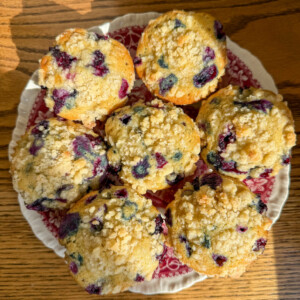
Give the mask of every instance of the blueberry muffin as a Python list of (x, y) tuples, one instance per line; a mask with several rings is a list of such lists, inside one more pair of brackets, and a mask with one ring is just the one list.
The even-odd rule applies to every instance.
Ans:
[(75, 204), (68, 212), (59, 229), (60, 242), (66, 247), (66, 257), (71, 273), (80, 286), (85, 288), (87, 292), (94, 294), (108, 294), (121, 292), (136, 284), (145, 280), (151, 280), (153, 273), (157, 267), (163, 250), (164, 235), (163, 230), (163, 218), (149, 200), (138, 194), (130, 188), (125, 186), (114, 186), (101, 192), (91, 192)]
[(34, 126), (21, 138), (16, 147), (12, 159), (11, 169), (14, 187), (18, 193), (20, 193), (24, 200), (27, 208), (40, 211), (46, 210), (50, 208), (55, 209), (62, 209), (68, 207), (73, 202), (81, 198), (89, 188), (98, 188), (100, 179), (104, 176), (108, 165), (106, 155), (105, 145), (102, 139), (92, 131), (85, 128), (83, 125), (74, 123), (71, 121), (61, 121), (54, 119), (44, 120)]
[(130, 92), (135, 78), (133, 62), (127, 49), (119, 42), (107, 36), (103, 36), (79, 28), (67, 30), (56, 38), (55, 44), (48, 54), (41, 59), (39, 73), (39, 84), (43, 87), (47, 87), (47, 94), (45, 100), (47, 106), (58, 115), (69, 120), (81, 120), (85, 126), (92, 128), (95, 124), (95, 120), (103, 120), (105, 116), (118, 107), (122, 106), (127, 99), (126, 95)]
[(160, 98), (170, 101), (176, 104), (190, 104), (204, 98), (216, 89), (219, 80), (225, 72), (225, 68), (227, 61), (225, 35), (221, 23), (208, 14), (204, 13), (200, 13), (179, 11), (172, 11), (164, 14), (154, 20), (150, 21), (142, 35), (138, 45), (136, 57), (134, 61), (138, 75), (144, 82), (150, 91)]
[(168, 228), (168, 241), (181, 261), (200, 273), (210, 276), (223, 276), (237, 277), (244, 273), (248, 265), (258, 257), (264, 250), (267, 240), (267, 232), (272, 222), (264, 215), (268, 207), (241, 182), (233, 178), (222, 176), (216, 173), (210, 173), (200, 177), (196, 177), (192, 183), (188, 183), (175, 194), (175, 200), (168, 205), (166, 212), (166, 221)]
[(292, 115), (281, 95), (277, 95), (270, 91), (255, 88), (243, 89), (236, 86), (228, 86), (212, 95), (203, 102), (196, 120), (200, 129), (201, 135), (201, 143), (203, 149), (201, 155), (203, 159), (221, 173), (227, 175), (241, 179), (273, 176), (277, 174), (279, 170), (290, 162), (290, 150), (295, 144), (296, 139)]
[(187, 175), (191, 175), (196, 168), (195, 164), (199, 159), (198, 155), (200, 151), (200, 140), (199, 131), (194, 121), (183, 112), (181, 108), (176, 107), (170, 103), (165, 104), (161, 101), (156, 99), (151, 102), (146, 104), (141, 102), (136, 103), (132, 106), (126, 106), (114, 112), (108, 119), (105, 126), (105, 130), (108, 142), (111, 147), (108, 151), (108, 159), (110, 164), (120, 169), (120, 176), (123, 181), (129, 184), (140, 193), (142, 194), (149, 190), (154, 191), (164, 189), (177, 183)]

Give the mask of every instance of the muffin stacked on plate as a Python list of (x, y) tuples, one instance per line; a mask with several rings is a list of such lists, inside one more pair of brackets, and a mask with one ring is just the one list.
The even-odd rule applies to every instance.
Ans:
[[(140, 39), (134, 63), (138, 74), (151, 92), (167, 102), (156, 99), (146, 102), (142, 100), (124, 107), (134, 83), (134, 66), (129, 53), (123, 45), (111, 38), (81, 29), (69, 29), (57, 37), (54, 45), (40, 63), (39, 80), (46, 93), (45, 103), (59, 118), (42, 121), (28, 130), (16, 146), (11, 168), (15, 188), (23, 197), (27, 208), (42, 211), (50, 209), (69, 209), (58, 231), (60, 242), (67, 248), (66, 257), (70, 270), (76, 281), (90, 293), (99, 294), (117, 293), (145, 280), (151, 280), (162, 254), (166, 231), (165, 220), (169, 231), (166, 238), (181, 261), (201, 273), (211, 276), (239, 276), (264, 250), (271, 221), (265, 216), (268, 207), (240, 179), (273, 176), (289, 162), (290, 150), (295, 143), (292, 115), (280, 96), (265, 90), (251, 88), (244, 90), (230, 85), (212, 95), (225, 72), (227, 60), (225, 35), (221, 23), (208, 14), (179, 11), (169, 12), (150, 22)], [(173, 186), (177, 187), (174, 201), (170, 203), (163, 218), (149, 200), (142, 195), (149, 191), (163, 190)], [(188, 105), (203, 99), (196, 122), (174, 104)], [(199, 155), (216, 170), (198, 177), (194, 174)], [(100, 120), (105, 130), (102, 138), (90, 129)], [(111, 184), (111, 174), (120, 176), (118, 182)], [(184, 179), (187, 183), (178, 190), (178, 184)]]
[(108, 142), (111, 147), (108, 152), (108, 156), (110, 163), (121, 168), (120, 175), (123, 181), (131, 185), (135, 189), (142, 194), (149, 190), (155, 191), (167, 188), (176, 184), (186, 176), (193, 174), (196, 168), (195, 163), (199, 160), (200, 144), (199, 130), (194, 121), (184, 113), (181, 108), (176, 107), (170, 103), (165, 104), (161, 101), (156, 99), (146, 104), (138, 102), (131, 107), (127, 106), (115, 111), (107, 121), (105, 126), (105, 130)]
[(66, 257), (70, 270), (76, 281), (90, 293), (99, 294), (117, 293), (129, 288), (138, 282), (146, 280), (151, 280), (153, 273), (157, 267), (163, 250), (164, 237), (162, 233), (163, 218), (149, 200), (138, 194), (128, 186), (115, 186), (100, 192), (92, 192), (88, 194), (75, 204), (69, 211), (62, 223), (59, 232), (60, 241), (67, 248)]
[(196, 120), (200, 129), (203, 150), (201, 153), (202, 158), (222, 174), (238, 178), (242, 180), (248, 177), (255, 178), (260, 177), (275, 176), (279, 170), (289, 163), (290, 151), (291, 147), (295, 145), (295, 136), (292, 115), (281, 95), (277, 95), (269, 91), (254, 88), (242, 89), (238, 87), (228, 86), (211, 95), (207, 100), (203, 102)]
[(210, 15), (203, 13), (188, 13), (181, 11), (169, 12), (150, 22), (142, 35), (137, 50), (135, 62), (137, 72), (148, 88), (152, 92), (159, 97), (177, 104), (189, 104), (200, 100), (216, 89), (219, 80), (225, 72), (225, 66), (227, 62), (225, 38), (227, 38), (222, 30), (222, 25)]
[(55, 209), (69, 208), (70, 204), (78, 200), (91, 188), (95, 189), (99, 188), (101, 179), (105, 174), (108, 164), (106, 153), (106, 146), (102, 138), (97, 135), (92, 131), (79, 124), (69, 121), (62, 121), (55, 119), (50, 119), (42, 121), (30, 128), (27, 132), (20, 140), (16, 147), (12, 160), (11, 170), (13, 174), (13, 181), (15, 189), (21, 194), (24, 199), (27, 208), (42, 211), (50, 208)]
[(222, 176), (216, 173), (209, 173), (196, 178), (192, 183), (188, 183), (176, 193), (175, 200), (168, 205), (166, 213), (168, 217), (167, 222), (169, 232), (168, 237), (169, 243), (175, 250), (181, 261), (190, 266), (198, 272), (211, 276), (229, 276), (236, 277), (245, 272), (247, 266), (263, 252), (267, 241), (267, 232), (272, 222), (264, 214), (267, 206), (241, 182), (233, 178)]
[(128, 94), (133, 86), (135, 76), (133, 63), (129, 53), (125, 46), (113, 39), (93, 32), (89, 32), (83, 29), (69, 29), (56, 38), (56, 42), (47, 55), (43, 57), (40, 63), (39, 80), (40, 85), (47, 88), (46, 105), (56, 114), (64, 118), (71, 120), (78, 120), (82, 121), (84, 125), (90, 128), (94, 127), (96, 120), (102, 120), (111, 112), (118, 107), (124, 105)]

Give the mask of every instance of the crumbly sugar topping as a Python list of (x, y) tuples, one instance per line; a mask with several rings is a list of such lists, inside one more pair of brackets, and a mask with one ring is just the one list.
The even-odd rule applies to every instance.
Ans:
[(200, 129), (203, 151), (201, 155), (208, 162), (213, 165), (222, 173), (242, 179), (248, 176), (252, 177), (267, 176), (266, 173), (272, 176), (276, 175), (281, 168), (288, 163), (291, 149), (295, 144), (296, 137), (294, 131), (293, 121), (291, 113), (281, 96), (265, 90), (252, 88), (243, 90), (237, 87), (229, 86), (212, 95), (206, 100), (203, 103), (196, 121)]
[(106, 122), (105, 129), (107, 140), (111, 147), (108, 153), (108, 158), (111, 164), (116, 165), (121, 165), (122, 169), (120, 173), (121, 178), (141, 193), (145, 193), (147, 189), (155, 191), (165, 188), (172, 184), (180, 178), (183, 179), (184, 175), (190, 175), (195, 169), (195, 163), (198, 159), (198, 155), (200, 151), (200, 144), (199, 131), (193, 120), (183, 113), (182, 109), (175, 106), (169, 103), (165, 104), (161, 101), (157, 99), (148, 104), (138, 102), (131, 107), (127, 106), (116, 111)]
[(216, 38), (214, 28), (214, 18), (207, 14), (179, 11), (169, 12), (150, 22), (142, 35), (137, 51), (137, 56), (141, 62), (136, 67), (138, 73), (150, 90), (160, 97), (178, 104), (186, 104), (194, 102), (206, 96), (210, 92), (214, 91), (220, 77), (224, 74), (224, 70), (227, 60), (226, 55), (225, 40), (220, 40)]
[[(263, 214), (264, 210), (260, 209), (266, 206), (243, 184), (234, 179), (213, 173), (196, 179), (198, 182), (198, 188), (195, 184), (187, 183), (182, 190), (178, 191), (175, 196), (175, 200), (167, 208), (172, 219), (172, 226), (168, 225), (169, 233), (169, 240), (181, 260), (198, 272), (212, 276), (239, 276), (245, 271), (246, 267), (262, 253), (263, 248), (256, 250), (256, 244), (257, 240), (264, 239), (266, 242), (267, 230), (272, 222)], [(221, 178), (216, 186), (216, 179)]]
[(83, 126), (69, 121), (59, 121), (55, 119), (45, 120), (34, 126), (21, 138), (16, 147), (12, 160), (12, 171), (14, 187), (23, 197), (26, 205), (33, 209), (40, 210), (44, 210), (47, 208), (64, 208), (69, 206), (73, 202), (79, 199), (85, 193), (89, 186), (97, 188), (99, 179), (104, 171), (100, 168), (102, 163), (104, 169), (107, 164), (106, 152), (104, 144), (93, 131), (87, 129)]
[[(70, 266), (76, 264), (77, 268), (75, 273), (71, 271), (77, 282), (88, 290), (90, 285), (94, 285), (101, 289), (101, 294), (116, 293), (127, 289), (140, 281), (151, 279), (154, 271), (158, 265), (157, 256), (162, 253), (164, 239), (161, 226), (163, 221), (158, 211), (152, 205), (151, 201), (139, 195), (128, 186), (115, 186), (100, 193), (92, 192), (76, 203), (68, 213), (72, 216), (78, 215), (79, 220), (74, 231), (74, 221), (68, 222), (68, 226), (63, 224), (60, 234), (64, 238), (60, 241), (67, 247), (66, 258)], [(79, 254), (82, 258), (80, 263), (77, 258)], [(157, 221), (161, 218), (161, 223)]]
[(125, 47), (120, 43), (113, 39), (80, 29), (69, 29), (57, 37), (55, 45), (46, 56), (43, 57), (40, 63), (39, 78), (39, 84), (47, 88), (47, 95), (45, 101), (48, 107), (57, 114), (67, 119), (83, 121), (84, 125), (92, 128), (95, 124), (95, 120), (101, 120), (113, 110), (121, 106), (127, 100), (126, 96), (130, 91), (133, 86), (135, 76), (133, 63), (129, 53)]

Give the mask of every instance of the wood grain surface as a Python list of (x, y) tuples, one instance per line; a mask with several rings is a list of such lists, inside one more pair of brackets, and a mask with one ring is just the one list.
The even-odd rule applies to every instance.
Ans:
[[(155, 11), (162, 12), (174, 9), (205, 11), (212, 14), (223, 23), (227, 34), (242, 47), (249, 50), (260, 59), (277, 84), (279, 90), (283, 95), (294, 115), (297, 135), (300, 129), (300, 106), (299, 102), (300, 86), (300, 1), (243, 0), (231, 1), (214, 0), (210, 1), (178, 0), (174, 1), (158, 0), (121, 1), (111, 0), (102, 1), (82, 0), (0, 0), (0, 130), (1, 134), (0, 149), (0, 299), (94, 299), (98, 296), (90, 296), (74, 283), (62, 259), (58, 257), (35, 237), (20, 211), (17, 200), (17, 195), (12, 187), (7, 156), (8, 146), (15, 123), (20, 94), (32, 72), (38, 68), (38, 60), (46, 52), (54, 37), (66, 28), (78, 26), (86, 28), (106, 22), (126, 13)], [(300, 149), (299, 144), (293, 149), (290, 195), (280, 219), (272, 229), (266, 251), (240, 279), (208, 279), (176, 294), (145, 296), (127, 292), (113, 296), (101, 297), (101, 299), (258, 299), (300, 299)]]

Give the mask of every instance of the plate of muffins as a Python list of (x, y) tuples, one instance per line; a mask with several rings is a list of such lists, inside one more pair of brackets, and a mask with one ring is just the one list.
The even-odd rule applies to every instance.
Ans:
[(152, 13), (127, 15), (88, 30), (80, 28), (69, 29), (57, 36), (48, 53), (41, 58), (39, 70), (34, 73), (22, 93), (17, 122), (9, 149), (13, 185), (18, 194), (21, 210), (37, 237), (48, 247), (64, 258), (71, 274), (79, 285), (89, 293), (101, 295), (121, 292), (126, 290), (147, 294), (176, 292), (208, 277), (240, 277), (263, 252), (267, 244), (268, 231), (279, 217), (288, 194), (291, 149), (296, 139), (292, 114), (282, 96), (278, 94), (273, 80), (256, 57), (227, 38), (222, 24), (208, 13), (172, 11), (164, 14)]

